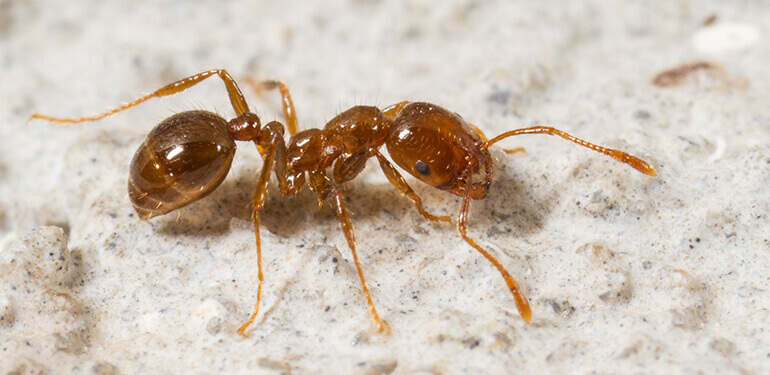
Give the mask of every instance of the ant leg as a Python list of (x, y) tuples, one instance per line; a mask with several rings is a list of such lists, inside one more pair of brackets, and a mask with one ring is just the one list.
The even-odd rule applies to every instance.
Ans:
[(482, 130), (473, 124), (470, 123), (466, 123), (475, 131), (476, 131), (481, 138), (483, 142), (488, 142), (488, 137), (484, 134)]
[(295, 134), (299, 131), (299, 127), (296, 113), (292, 98), (287, 85), (280, 81), (276, 80), (268, 80), (260, 82), (255, 81), (249, 77), (243, 80), (243, 82), (251, 87), (255, 92), (260, 93), (264, 90), (278, 89), (280, 93), (282, 101), (282, 105), (284, 116), (290, 135), (290, 136)]
[[(478, 251), (498, 269), (505, 281), (509, 289), (512, 294), (518, 310), (523, 320), (528, 323), (531, 321), (532, 315), (530, 306), (525, 296), (521, 291), (517, 282), (502, 265), (498, 260), (480, 246), (472, 239), (467, 236), (467, 225), (472, 189), (466, 189), (466, 191), (458, 218), (457, 228), (460, 235), (466, 242)], [(471, 185), (469, 177), (469, 186)]]
[[(488, 142), (488, 137), (484, 134), (482, 130), (473, 124), (469, 123), (467, 123), (469, 126), (479, 134), (483, 142)], [(518, 148), (510, 149), (502, 149), (505, 153), (510, 155), (511, 154), (522, 152), (526, 152), (526, 150), (522, 147), (516, 147)]]
[(526, 151), (527, 150), (523, 147), (516, 147), (518, 148), (508, 149), (503, 149), (504, 152), (509, 155), (511, 154), (518, 153), (525, 153)]
[(382, 170), (388, 179), (390, 183), (396, 187), (402, 195), (404, 195), (412, 201), (422, 217), (428, 220), (435, 222), (443, 221), (444, 222), (450, 222), (449, 216), (435, 216), (426, 211), (422, 203), (421, 199), (407, 183), (400, 173), (395, 168), (378, 150), (375, 155), (376, 155)]
[(361, 265), (356, 250), (356, 243), (351, 221), (347, 210), (344, 204), (344, 199), (339, 188), (333, 185), (326, 174), (322, 171), (312, 171), (307, 173), (309, 174), (309, 183), (312, 189), (317, 192), (322, 199), (332, 193), (340, 222), (340, 226), (343, 231), (352, 254), (357, 271), (370, 312), (379, 333), (389, 333), (389, 328), (386, 323), (381, 320), (377, 312), (372, 299), (369, 288), (364, 277)]
[(337, 212), (340, 219), (340, 224), (352, 253), (354, 261), (357, 271), (370, 312), (377, 328), (377, 333), (383, 333), (389, 330), (388, 326), (380, 319), (375, 307), (358, 258), (355, 245), (355, 239), (351, 223), (348, 212), (345, 207), (343, 197), (339, 190), (335, 188), (333, 191), (335, 201), (337, 208)]
[(339, 159), (335, 162), (332, 175), (335, 183), (340, 184), (351, 180), (356, 176), (364, 169), (366, 162), (371, 156), (376, 155), (380, 164), (381, 168), (391, 183), (398, 189), (401, 194), (406, 196), (412, 200), (421, 216), (430, 221), (437, 222), (439, 221), (450, 222), (449, 216), (435, 216), (426, 211), (422, 203), (421, 199), (407, 183), (401, 175), (393, 166), (379, 151), (373, 148), (369, 148), (360, 151), (344, 159)]
[(565, 132), (551, 127), (539, 126), (525, 128), (509, 131), (501, 134), (491, 140), (486, 142), (484, 146), (486, 148), (503, 139), (512, 136), (526, 134), (540, 134), (557, 135), (565, 139), (597, 152), (604, 154), (630, 166), (644, 174), (652, 176), (657, 176), (656, 171), (646, 162), (636, 157), (622, 151), (611, 149), (596, 145), (581, 139), (575, 137)]
[[(246, 331), (253, 322), (258, 314), (261, 300), (263, 281), (260, 232), (259, 234), (260, 221), (258, 212), (264, 204), (266, 190), (271, 170), (273, 166), (276, 147), (276, 140), (280, 135), (273, 135), (273, 139), (266, 147), (262, 166), (252, 202), (252, 220), (254, 229), (257, 253), (258, 271), (258, 281), (257, 300), (248, 321), (239, 328), (237, 332), (244, 337), (248, 337)], [(280, 141), (284, 140), (281, 136)]]
[(376, 149), (372, 148), (367, 148), (360, 150), (347, 157), (341, 157), (336, 160), (333, 166), (332, 177), (334, 183), (341, 184), (350, 181), (362, 172), (366, 165), (367, 160), (372, 157)]
[(180, 80), (167, 85), (147, 95), (108, 111), (101, 114), (89, 117), (71, 118), (61, 118), (48, 116), (35, 113), (31, 115), (29, 119), (40, 119), (60, 123), (78, 123), (96, 121), (133, 107), (150, 99), (173, 95), (189, 88), (195, 85), (209, 77), (216, 74), (222, 79), (225, 84), (232, 106), (238, 115), (248, 112), (248, 106), (236, 82), (226, 70), (218, 69), (214, 69), (197, 74)]
[(387, 118), (391, 121), (395, 119), (402, 109), (410, 103), (409, 101), (403, 101), (396, 104), (390, 106), (382, 110), (382, 111), (386, 118)]

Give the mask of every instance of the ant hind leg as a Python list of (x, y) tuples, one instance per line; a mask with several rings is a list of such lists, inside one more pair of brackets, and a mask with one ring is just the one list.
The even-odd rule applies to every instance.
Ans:
[(169, 84), (147, 95), (108, 111), (94, 116), (74, 118), (65, 118), (53, 117), (36, 113), (32, 114), (29, 119), (39, 119), (59, 123), (68, 123), (72, 124), (79, 123), (96, 121), (133, 107), (150, 99), (173, 95), (189, 88), (199, 83), (209, 77), (216, 74), (222, 79), (225, 84), (232, 106), (238, 115), (248, 112), (248, 106), (237, 84), (227, 71), (222, 69), (215, 69), (196, 74)]
[(251, 87), (255, 92), (260, 93), (264, 90), (278, 89), (281, 96), (283, 113), (290, 136), (298, 133), (299, 129), (298, 120), (292, 98), (287, 85), (280, 81), (276, 80), (269, 80), (258, 82), (248, 77), (242, 81)]
[(253, 322), (258, 314), (261, 300), (262, 289), (264, 277), (263, 276), (261, 250), (261, 243), (259, 230), (260, 224), (259, 215), (259, 211), (264, 204), (267, 186), (275, 158), (276, 142), (275, 140), (268, 144), (265, 150), (262, 169), (260, 173), (252, 202), (252, 219), (255, 237), (257, 253), (258, 271), (258, 281), (257, 300), (247, 322), (238, 329), (238, 333), (244, 337), (248, 336), (246, 331)]

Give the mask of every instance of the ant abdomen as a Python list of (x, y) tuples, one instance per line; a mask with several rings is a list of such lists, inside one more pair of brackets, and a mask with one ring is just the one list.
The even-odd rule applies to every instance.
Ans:
[(230, 169), (236, 147), (233, 139), (228, 130), (227, 120), (211, 112), (195, 110), (178, 113), (164, 120), (149, 133), (145, 141), (136, 152), (131, 163), (128, 185), (129, 196), (139, 217), (144, 220), (173, 211), (197, 200), (208, 194), (221, 184)]

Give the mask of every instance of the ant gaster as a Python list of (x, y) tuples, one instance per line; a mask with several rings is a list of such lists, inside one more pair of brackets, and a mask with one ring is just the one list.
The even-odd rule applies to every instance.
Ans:
[(237, 116), (229, 121), (211, 112), (195, 110), (174, 114), (155, 127), (133, 157), (128, 184), (129, 196), (137, 213), (144, 220), (171, 212), (204, 197), (218, 187), (229, 171), (236, 147), (234, 141), (250, 141), (256, 144), (264, 160), (252, 201), (252, 219), (256, 240), (259, 282), (256, 302), (248, 320), (237, 332), (244, 336), (258, 314), (263, 284), (259, 212), (263, 205), (270, 172), (274, 170), (281, 194), (294, 195), (306, 182), (321, 202), (330, 199), (334, 202), (342, 230), (350, 248), (368, 307), (379, 333), (389, 330), (377, 313), (356, 252), (356, 242), (341, 188), (342, 184), (356, 177), (364, 168), (368, 159), (375, 157), (391, 184), (412, 201), (421, 216), (433, 222), (450, 222), (449, 216), (435, 216), (425, 210), (420, 198), (379, 149), (385, 145), (391, 158), (410, 175), (438, 189), (447, 191), (463, 198), (456, 224), (460, 237), (485, 257), (501, 273), (524, 321), (529, 322), (533, 313), (517, 282), (498, 260), (466, 234), (471, 199), (480, 199), (486, 196), (494, 175), (490, 146), (507, 137), (524, 134), (543, 134), (556, 135), (625, 163), (645, 174), (655, 176), (656, 172), (648, 163), (624, 152), (595, 145), (550, 127), (539, 126), (509, 131), (491, 139), (456, 114), (434, 104), (404, 101), (383, 109), (371, 106), (355, 106), (334, 117), (321, 129), (299, 130), (295, 109), (287, 86), (278, 81), (246, 82), (256, 88), (279, 89), (282, 100), (282, 107), (290, 136), (286, 144), (284, 125), (276, 121), (262, 125), (258, 116), (251, 112), (235, 80), (224, 70), (209, 70), (172, 83), (134, 101), (97, 116), (77, 118), (58, 118), (35, 114), (30, 118), (63, 123), (78, 123), (98, 120), (137, 105), (149, 99), (179, 93), (214, 75), (222, 78)]

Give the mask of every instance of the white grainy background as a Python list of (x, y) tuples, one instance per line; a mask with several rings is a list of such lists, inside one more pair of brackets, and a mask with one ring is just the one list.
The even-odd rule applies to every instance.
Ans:
[[(30, 373), (582, 373), (770, 373), (769, 219), (770, 153), (768, 3), (753, 1), (691, 1), (391, 2), (373, 0), (309, 2), (171, 1), (144, 2), (0, 0), (0, 372)], [(469, 233), (493, 253), (521, 283), (532, 304), (535, 319), (528, 325), (521, 320), (499, 273), (448, 226), (425, 223), (372, 164), (346, 188), (364, 269), (377, 307), (393, 331), (389, 336), (375, 335), (346, 243), (329, 204), (319, 210), (313, 193), (282, 198), (273, 182), (262, 218), (266, 282), (262, 311), (249, 339), (235, 333), (251, 309), (256, 291), (256, 261), (248, 204), (261, 162), (251, 145), (241, 145), (228, 178), (211, 196), (165, 217), (139, 222), (126, 196), (126, 180), (131, 157), (153, 125), (176, 111), (201, 107), (232, 116), (222, 83), (214, 78), (176, 97), (152, 101), (99, 122), (72, 127), (26, 121), (33, 111), (60, 116), (91, 115), (186, 76), (213, 68), (225, 68), (237, 78), (281, 79), (291, 87), (302, 127), (320, 127), (338, 112), (356, 104), (387, 105), (404, 99), (432, 101), (457, 112), (490, 135), (533, 124), (550, 124), (599, 144), (621, 148), (650, 161), (660, 175), (652, 179), (616, 162), (553, 137), (529, 136), (506, 141), (504, 147), (525, 146), (528, 153), (506, 156), (497, 151), (497, 178), (486, 200), (473, 202)], [(658, 88), (649, 81), (658, 72), (682, 63), (705, 59), (724, 66), (727, 76), (701, 70), (675, 88)], [(434, 213), (456, 215), (459, 199), (408, 179)], [(280, 119), (280, 105), (274, 96), (259, 97), (247, 91), (248, 100), (264, 120)], [(713, 14), (714, 24), (702, 25)]]

